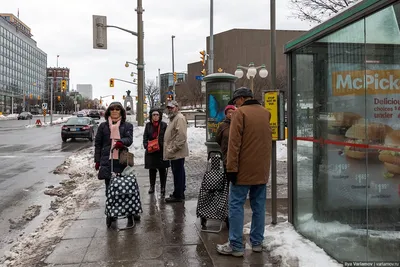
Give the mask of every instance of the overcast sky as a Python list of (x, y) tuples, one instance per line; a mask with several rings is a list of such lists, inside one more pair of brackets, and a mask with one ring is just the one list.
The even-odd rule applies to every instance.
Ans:
[[(75, 89), (77, 84), (87, 83), (93, 85), (94, 97), (114, 94), (118, 100), (122, 102), (122, 96), (128, 88), (136, 96), (136, 86), (116, 81), (114, 89), (109, 88), (109, 81), (111, 77), (130, 80), (130, 72), (136, 72), (136, 66), (125, 68), (125, 61), (135, 61), (137, 57), (137, 38), (125, 32), (115, 29), (108, 29), (108, 50), (96, 50), (92, 48), (92, 14), (105, 15), (109, 25), (115, 25), (137, 32), (136, 0), (71, 0), (65, 1), (43, 0), (11, 0), (13, 1), (2, 1), (0, 12), (5, 13), (12, 13), (16, 15), (19, 8), (20, 19), (31, 28), (32, 34), (38, 45), (47, 55), (48, 67), (55, 67), (58, 54), (60, 67), (68, 67), (71, 71), (71, 83)], [(172, 71), (171, 48), (171, 35), (175, 35), (175, 71), (187, 71), (187, 64), (200, 60), (199, 51), (205, 49), (205, 41), (209, 33), (209, 0), (142, 0), (145, 11), (143, 15), (145, 38), (144, 42), (145, 48), (146, 80), (151, 79), (155, 81), (160, 67), (161, 73)], [(214, 34), (235, 28), (264, 29), (269, 29), (269, 1), (261, 0), (214, 0)], [(289, 0), (278, 0), (277, 5), (277, 29), (294, 30), (307, 30), (311, 28), (309, 24), (290, 17), (291, 13), (288, 7)]]

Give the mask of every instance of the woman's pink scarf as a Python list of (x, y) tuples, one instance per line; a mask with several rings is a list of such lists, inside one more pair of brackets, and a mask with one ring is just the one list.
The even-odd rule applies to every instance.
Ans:
[[(117, 122), (114, 125), (111, 117), (109, 117), (108, 120), (110, 130), (111, 148), (111, 150), (114, 146), (116, 142), (120, 140), (120, 134), (119, 130), (121, 119), (120, 117)], [(117, 159), (119, 158), (119, 154), (117, 149), (114, 149), (113, 153), (112, 154), (110, 150), (110, 159)]]

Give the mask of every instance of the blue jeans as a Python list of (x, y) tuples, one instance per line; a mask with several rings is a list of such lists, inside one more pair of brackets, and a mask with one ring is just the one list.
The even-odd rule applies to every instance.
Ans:
[(250, 191), (250, 203), (252, 211), (252, 218), (250, 236), (251, 246), (257, 246), (262, 244), (264, 237), (265, 222), (266, 202), (266, 184), (258, 185), (235, 185), (231, 184), (230, 188), (229, 203), (229, 239), (231, 247), (235, 251), (244, 251), (243, 241), (244, 207), (248, 192)]

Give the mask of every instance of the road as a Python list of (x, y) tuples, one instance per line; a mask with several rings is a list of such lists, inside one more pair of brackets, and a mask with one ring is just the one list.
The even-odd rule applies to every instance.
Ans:
[[(52, 126), (37, 128), (26, 128), (25, 125), (29, 124), (29, 121), (8, 120), (10, 121), (0, 121), (0, 235), (0, 258), (7, 246), (11, 245), (16, 236), (20, 235), (23, 231), (27, 233), (37, 227), (46, 215), (52, 197), (47, 196), (43, 193), (46, 187), (50, 185), (56, 185), (65, 177), (60, 177), (53, 174), (52, 171), (74, 152), (93, 146), (92, 142), (83, 139), (74, 141), (62, 142), (60, 134), (61, 130), (61, 125)], [(32, 205), (42, 205), (41, 213), (30, 223), (19, 229), (10, 229), (10, 219), (15, 221), (22, 216), (27, 208)], [(34, 123), (35, 117), (31, 123)]]

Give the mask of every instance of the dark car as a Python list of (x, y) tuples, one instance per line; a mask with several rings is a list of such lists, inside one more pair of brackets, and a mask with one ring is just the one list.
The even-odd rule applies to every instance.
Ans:
[(23, 120), (32, 119), (33, 117), (33, 115), (29, 112), (23, 112), (19, 114), (17, 118), (19, 120)]
[(100, 113), (96, 110), (91, 110), (88, 115), (88, 117), (100, 119), (101, 117)]
[(62, 126), (61, 137), (62, 137), (62, 141), (65, 142), (70, 138), (86, 138), (93, 142), (93, 140), (95, 136), (96, 135), (98, 126), (98, 122), (97, 122), (91, 118), (85, 117), (72, 117)]

